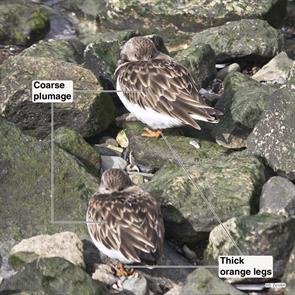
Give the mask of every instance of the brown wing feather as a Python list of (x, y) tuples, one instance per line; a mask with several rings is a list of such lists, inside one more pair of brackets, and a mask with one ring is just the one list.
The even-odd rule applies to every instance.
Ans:
[(218, 115), (222, 113), (207, 105), (203, 99), (199, 94), (194, 80), (188, 70), (183, 66), (177, 63), (172, 59), (165, 60), (163, 59), (153, 59), (155, 60), (145, 61), (130, 62), (123, 65), (117, 70), (116, 74), (123, 92), (130, 101), (144, 108), (150, 107), (159, 112), (166, 113), (196, 128), (199, 128), (196, 122), (192, 119), (191, 115), (197, 115), (201, 117), (206, 121), (215, 122), (216, 120), (213, 115)]
[(159, 255), (161, 255), (163, 249), (164, 229), (163, 222), (160, 210), (155, 200), (146, 192), (136, 186), (132, 186), (118, 193), (114, 193), (110, 195), (96, 194), (90, 199), (87, 214), (87, 220), (97, 222), (97, 224), (88, 223), (88, 228), (97, 241), (101, 242), (106, 248), (118, 250), (127, 258), (139, 263), (144, 258), (148, 260), (156, 260)]

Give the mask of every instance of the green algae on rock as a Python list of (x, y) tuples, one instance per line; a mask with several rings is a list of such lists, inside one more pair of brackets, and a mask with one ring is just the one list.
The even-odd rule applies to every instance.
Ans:
[(221, 26), (210, 28), (196, 34), (193, 38), (193, 44), (209, 44), (215, 52), (217, 62), (222, 62), (236, 60), (243, 58), (256, 58), (268, 60), (275, 56), (279, 52), (281, 51), (283, 44), (283, 36), (281, 32), (269, 25), (267, 21), (256, 19), (246, 19), (242, 20), (229, 22)]
[(14, 44), (26, 46), (31, 44), (34, 42), (43, 38), (49, 30), (49, 8), (45, 8), (44, 6), (37, 6), (30, 4), (26, 4), (25, 5), (23, 1), (19, 3), (6, 3), (0, 5), (0, 42), (6, 44)]
[(256, 158), (252, 156), (247, 156), (240, 153), (235, 153), (228, 156), (224, 156), (214, 159), (204, 160), (200, 162), (191, 163), (187, 168), (192, 178), (200, 189), (196, 189), (181, 168), (175, 165), (167, 165), (158, 171), (151, 181), (144, 185), (144, 186), (153, 196), (157, 198), (161, 205), (166, 227), (167, 236), (178, 241), (186, 243), (192, 243), (204, 238), (204, 233), (206, 237), (211, 229), (218, 224), (203, 198), (204, 194), (215, 209), (219, 217), (224, 221), (234, 216), (249, 215), (256, 205), (257, 192), (259, 192), (264, 182), (264, 165)]
[(59, 127), (54, 133), (54, 143), (67, 152), (71, 154), (80, 160), (89, 170), (88, 171), (98, 176), (100, 167), (101, 160), (100, 156), (96, 150), (84, 140), (84, 138), (77, 132), (75, 130), (64, 127)]
[(85, 46), (78, 39), (74, 39), (60, 40), (56, 40), (40, 41), (37, 43), (22, 51), (19, 55), (23, 56), (42, 57), (53, 58), (56, 60), (61, 60), (67, 62), (75, 63), (80, 64), (83, 62), (83, 53)]
[(103, 131), (113, 122), (115, 115), (115, 108), (112, 97), (102, 91), (103, 89), (93, 74), (88, 70), (80, 66), (74, 64), (48, 58), (41, 57), (17, 56), (4, 61), (0, 73), (1, 88), (0, 99), (0, 114), (16, 124), (28, 134), (41, 138), (45, 138), (50, 133), (51, 109), (50, 104), (36, 104), (31, 101), (31, 86), (32, 80), (72, 80), (76, 89), (83, 90), (93, 90), (95, 93), (76, 93), (72, 104), (54, 104), (54, 119), (55, 127), (65, 126), (76, 130), (84, 137), (90, 137)]
[(57, 294), (71, 295), (75, 294), (92, 295), (104, 295), (109, 294), (107, 287), (103, 284), (93, 280), (91, 278), (81, 267), (73, 264), (63, 258), (55, 257), (50, 258), (42, 258), (27, 264), (16, 274), (10, 278), (3, 281), (0, 287), (0, 293), (7, 294), (13, 293), (28, 294), (38, 294), (42, 295)]
[[(0, 165), (1, 191), (0, 189), (0, 217), (2, 221), (0, 227), (0, 241), (4, 241), (12, 238), (17, 241), (37, 234), (54, 233), (64, 229), (71, 230), (79, 235), (86, 234), (87, 230), (85, 225), (67, 225), (55, 224), (51, 222), (50, 210), (51, 206), (51, 169), (50, 165), (51, 153), (50, 143), (39, 141), (32, 137), (25, 135), (13, 124), (0, 117), (0, 134), (1, 138), (0, 152), (1, 156)], [(77, 163), (76, 159), (57, 146), (54, 146), (54, 216), (55, 220), (84, 220), (88, 198), (94, 193), (98, 185), (98, 179), (91, 175), (87, 171), (81, 163)]]
[[(247, 216), (234, 217), (224, 223), (224, 224), (244, 255), (272, 255), (274, 263), (274, 278), (279, 279), (282, 275), (294, 242), (295, 219), (290, 218), (290, 219), (278, 215), (265, 213), (262, 214)], [(220, 225), (219, 225), (211, 231), (209, 238), (209, 244), (205, 252), (205, 263), (212, 264), (217, 263), (219, 255), (240, 255), (237, 251), (233, 243), (228, 237)]]
[(216, 65), (215, 57), (215, 53), (209, 45), (205, 44), (201, 44), (197, 45), (193, 45), (185, 49), (178, 52), (174, 58), (180, 63), (184, 65), (189, 69), (193, 76), (197, 84), (198, 88), (204, 87), (208, 86), (208, 83), (214, 78), (215, 74), (215, 63)]
[[(128, 122), (126, 125), (126, 134), (129, 141), (129, 149), (131, 150), (136, 162), (154, 169), (158, 169), (168, 162), (175, 162), (166, 144), (162, 138), (157, 139), (153, 138), (145, 138), (141, 136), (144, 126), (142, 123), (134, 122)], [(202, 146), (198, 149), (191, 144), (193, 138), (181, 136), (170, 135), (165, 131), (166, 137), (182, 158), (186, 164), (192, 165), (196, 163), (196, 161), (201, 161), (204, 159), (213, 158), (226, 153), (226, 150), (222, 147), (210, 141), (198, 139), (199, 145)]]
[(228, 75), (224, 82), (224, 96), (217, 103), (216, 107), (224, 112), (224, 115), (220, 117), (219, 123), (213, 126), (209, 126), (212, 135), (219, 144), (229, 148), (244, 148), (247, 144), (247, 138), (259, 120), (262, 113), (265, 110), (272, 93), (276, 91), (275, 87), (260, 84), (260, 83), (241, 73), (236, 72)]

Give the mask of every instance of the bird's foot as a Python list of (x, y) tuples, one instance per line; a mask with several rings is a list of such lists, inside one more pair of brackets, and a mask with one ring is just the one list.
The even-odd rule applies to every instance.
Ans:
[(114, 267), (113, 268), (113, 269), (115, 276), (120, 277), (126, 277), (130, 276), (134, 273), (134, 269), (130, 268), (131, 269), (126, 269), (124, 265), (125, 264), (120, 263), (118, 266)]
[(143, 137), (154, 138), (158, 138), (160, 137), (162, 132), (161, 131), (161, 130), (154, 131), (149, 129), (150, 128), (144, 128), (144, 131), (142, 135)]

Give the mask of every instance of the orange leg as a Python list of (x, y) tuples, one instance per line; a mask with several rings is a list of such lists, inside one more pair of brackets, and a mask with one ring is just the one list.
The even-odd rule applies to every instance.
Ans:
[(157, 138), (161, 137), (161, 130), (154, 131), (149, 129), (150, 128), (144, 128), (144, 133), (142, 135), (143, 137), (152, 138)]
[(119, 263), (119, 265), (115, 268), (114, 269), (115, 275), (118, 277), (126, 277), (132, 275), (134, 273), (134, 269), (127, 269), (125, 268), (123, 263)]

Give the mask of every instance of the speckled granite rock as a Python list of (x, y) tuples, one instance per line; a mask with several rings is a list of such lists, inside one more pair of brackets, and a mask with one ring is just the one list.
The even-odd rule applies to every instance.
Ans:
[(282, 49), (283, 39), (282, 33), (274, 28), (266, 21), (255, 19), (246, 19), (244, 20), (229, 22), (221, 26), (210, 28), (196, 34), (193, 38), (193, 44), (198, 44), (202, 43), (209, 44), (215, 52), (217, 62), (223, 62), (248, 57), (248, 58), (255, 57), (261, 59), (269, 59), (273, 57)]
[(252, 132), (247, 141), (248, 150), (253, 154), (263, 157), (271, 168), (276, 171), (285, 174), (291, 179), (295, 179), (295, 96), (294, 92), (283, 90), (279, 90), (274, 93), (270, 99), (270, 103)]
[(51, 104), (37, 104), (32, 102), (31, 93), (31, 86), (32, 80), (73, 80), (76, 89), (84, 89), (97, 91), (97, 93), (76, 93), (73, 103), (59, 104), (55, 104), (54, 108), (55, 120), (55, 128), (65, 126), (77, 130), (84, 137), (89, 137), (97, 134), (107, 128), (113, 120), (115, 115), (115, 107), (111, 97), (107, 94), (101, 92), (102, 88), (93, 74), (88, 70), (80, 66), (49, 58), (20, 56), (7, 59), (2, 66), (0, 73), (1, 88), (0, 99), (0, 115), (4, 116), (10, 121), (15, 123), (28, 134), (41, 138), (45, 137), (50, 133), (51, 109)]
[(276, 214), (281, 214), (288, 217), (295, 216), (295, 186), (292, 182), (285, 178), (278, 176), (276, 176), (271, 178), (265, 183), (263, 187), (262, 192), (260, 199), (260, 208), (259, 212), (262, 213), (264, 212)]
[(285, 295), (293, 295), (295, 291), (295, 247), (294, 245), (293, 249), (290, 254), (285, 270), (282, 280), (282, 281), (286, 283)]

